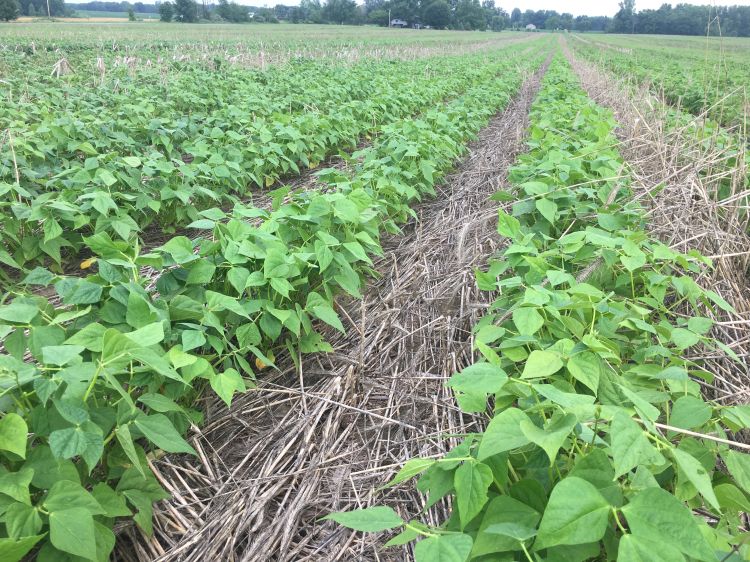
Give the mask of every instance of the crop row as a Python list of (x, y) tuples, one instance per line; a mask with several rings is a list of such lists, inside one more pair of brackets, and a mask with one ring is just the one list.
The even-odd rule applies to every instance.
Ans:
[[(358, 140), (403, 117), (463, 91), (486, 74), (485, 55), (470, 57), (446, 57), (429, 61), (447, 74), (439, 80), (424, 70), (424, 62), (403, 64), (369, 63), (342, 72), (359, 87), (339, 86), (341, 78), (331, 74), (320, 86), (312, 88), (307, 111), (281, 113), (276, 103), (257, 112), (215, 99), (202, 110), (185, 113), (184, 101), (162, 108), (155, 94), (139, 103), (127, 100), (140, 92), (136, 90), (127, 95), (101, 89), (71, 115), (44, 108), (33, 126), (23, 126), (29, 108), (40, 106), (20, 98), (0, 155), (0, 207), (4, 215), (0, 261), (17, 270), (50, 260), (60, 269), (65, 251), (74, 255), (83, 247), (82, 236), (104, 233), (126, 242), (154, 221), (168, 231), (195, 221), (199, 210), (236, 201), (250, 193), (249, 187), (271, 186), (281, 177), (299, 173), (302, 167), (312, 168), (332, 153), (355, 146)], [(190, 94), (199, 109), (202, 92), (213, 85), (205, 82), (174, 96), (179, 100)], [(302, 64), (297, 89), (316, 80)], [(249, 85), (248, 99), (256, 96), (254, 82), (239, 81), (237, 86)], [(72, 93), (64, 88), (50, 95), (65, 99)], [(299, 104), (291, 95), (284, 104)], [(517, 53), (511, 49), (503, 54), (512, 57)], [(101, 108), (118, 108), (101, 113)], [(320, 89), (327, 94), (315, 97)], [(504, 67), (495, 62), (496, 71)]]
[(56, 29), (52, 34), (49, 26), (8, 28), (0, 39), (0, 72), (3, 62), (23, 54), (28, 64), (55, 62), (61, 53), (78, 68), (91, 64), (92, 57), (101, 57), (106, 61), (136, 57), (143, 62), (164, 63), (171, 68), (201, 66), (211, 68), (220, 65), (235, 64), (248, 68), (262, 68), (300, 59), (333, 60), (353, 62), (368, 59), (410, 60), (437, 55), (461, 55), (483, 50), (490, 51), (509, 43), (534, 39), (510, 34), (467, 33), (459, 35), (443, 32), (434, 32), (429, 36), (422, 34), (393, 34), (386, 30), (355, 28), (300, 29), (296, 26), (257, 28), (250, 35), (245, 28), (214, 26), (187, 30), (181, 25), (161, 26), (157, 29), (126, 25), (108, 25), (104, 27), (95, 24)]
[(610, 112), (594, 104), (581, 89), (568, 64), (561, 58), (554, 61), (532, 108), (529, 152), (519, 158), (510, 175), (516, 187), (510, 214), (500, 209), (497, 232), (509, 241), (505, 250), (476, 276), (480, 288), (497, 295), (487, 314), (475, 327), (475, 346), (483, 359), (453, 375), (448, 382), (463, 413), (490, 415), (485, 432), (472, 434), (443, 457), (410, 459), (389, 484), (393, 485), (419, 475), (417, 486), (427, 497), (425, 510), (448, 497), (453, 514), (438, 527), (402, 518), (385, 505), (327, 516), (358, 531), (402, 530), (387, 545), (401, 545), (420, 538), (413, 549), (417, 562), (483, 560), (489, 555), (505, 560), (725, 560), (749, 555), (742, 536), (742, 515), (750, 506), (750, 457), (729, 446), (731, 433), (750, 427), (750, 409), (746, 406), (723, 406), (704, 400), (701, 389), (713, 376), (685, 353), (697, 346), (720, 349), (732, 357), (731, 350), (710, 336), (712, 321), (700, 314), (701, 309), (731, 310), (721, 296), (700, 286), (695, 280), (711, 262), (693, 250), (681, 255), (652, 238), (644, 228), (645, 211), (632, 200), (613, 132), (616, 124)]
[(594, 44), (573, 40), (572, 45), (577, 53), (587, 59), (600, 64), (619, 76), (632, 76), (640, 83), (652, 86), (658, 95), (663, 95), (668, 102), (696, 115), (706, 113), (710, 117), (723, 125), (741, 125), (746, 119), (747, 94), (744, 89), (750, 78), (750, 66), (735, 60), (727, 62), (714, 55), (707, 58), (704, 54), (690, 55), (678, 53), (673, 50), (657, 50), (635, 46), (629, 51), (614, 48), (604, 49)]
[[(164, 128), (171, 128), (187, 116), (199, 121), (209, 116), (222, 120), (243, 115), (249, 118), (265, 118), (278, 113), (292, 114), (307, 111), (325, 111), (347, 101), (366, 99), (377, 91), (430, 77), (431, 68), (439, 67), (447, 57), (435, 57), (416, 62), (380, 62), (367, 59), (356, 64), (349, 64), (303, 59), (261, 70), (250, 70), (232, 66), (209, 68), (190, 66), (166, 71), (159, 65), (143, 64), (143, 54), (139, 53), (113, 60), (102, 57), (100, 66), (81, 67), (71, 62), (71, 72), (60, 77), (50, 73), (52, 63), (19, 56), (4, 60), (3, 92), (7, 94), (9, 103), (0, 108), (0, 127), (49, 125), (51, 116), (66, 116), (91, 126), (90, 119), (105, 110), (110, 118), (115, 114), (114, 130), (128, 133), (137, 143), (150, 142), (152, 132), (146, 127), (139, 127), (142, 113), (152, 119), (165, 119)], [(132, 122), (118, 123), (130, 113)], [(137, 71), (132, 68), (133, 61), (139, 64)]]
[[(39, 560), (58, 560), (67, 555), (106, 561), (115, 541), (111, 530), (116, 517), (131, 517), (148, 534), (151, 530), (152, 503), (166, 496), (147, 465), (157, 452), (193, 453), (184, 437), (190, 425), (200, 423), (202, 415), (192, 407), (198, 394), (209, 387), (229, 405), (234, 394), (251, 386), (257, 370), (273, 365), (273, 353), (288, 348), (290, 355), (331, 349), (312, 324), (317, 320), (343, 331), (333, 300), (341, 291), (358, 296), (383, 232), (398, 232), (398, 224), (413, 214), (408, 205), (433, 192), (433, 186), (464, 150), (464, 144), (496, 109), (503, 107), (521, 84), (523, 70), (540, 63), (539, 54), (520, 63), (510, 60), (475, 67), (469, 90), (448, 104), (435, 104), (419, 116), (388, 123), (371, 146), (357, 154), (357, 164), (351, 175), (324, 176), (323, 187), (296, 195), (271, 212), (240, 203), (229, 214), (216, 207), (202, 211), (197, 226), (212, 233), (194, 241), (179, 235), (147, 255), (103, 232), (82, 239), (95, 258), (94, 273), (85, 278), (60, 277), (38, 267), (24, 280), (28, 286), (44, 286), (62, 302), (55, 308), (52, 300), (14, 289), (0, 307), (0, 336), (7, 355), (0, 355), (0, 385), (5, 415), (0, 421), (0, 499), (4, 535), (0, 547), (15, 561), (39, 543)], [(159, 273), (155, 292), (140, 268), (147, 265)]]
[[(730, 212), (736, 213), (739, 220), (747, 222), (747, 197), (742, 194), (750, 188), (750, 172), (744, 170), (745, 163), (750, 162), (750, 154), (747, 149), (745, 131), (731, 130), (721, 126), (720, 122), (709, 117), (698, 119), (692, 114), (680, 108), (683, 104), (674, 96), (675, 105), (664, 108), (664, 120), (667, 134), (679, 131), (681, 136), (686, 136), (700, 153), (711, 154), (721, 154), (721, 158), (711, 158), (708, 166), (696, 167), (695, 154), (690, 151), (684, 155), (686, 165), (690, 165), (705, 181), (706, 185), (711, 186), (710, 196), (717, 202), (725, 202), (728, 221), (736, 220), (729, 216)], [(617, 73), (636, 76), (642, 80), (646, 80), (644, 73), (654, 71), (654, 67), (641, 66), (635, 61), (627, 59), (627, 67), (617, 65), (614, 61), (623, 55), (615, 53), (596, 59), (601, 66)], [(680, 92), (678, 88), (670, 86), (670, 92)], [(722, 117), (715, 112), (709, 112), (718, 118)], [(635, 68), (640, 68), (639, 72), (630, 72)]]

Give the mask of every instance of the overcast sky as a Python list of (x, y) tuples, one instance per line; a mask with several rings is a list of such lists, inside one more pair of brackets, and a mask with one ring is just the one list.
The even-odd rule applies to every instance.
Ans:
[[(618, 0), (577, 0), (573, 1), (547, 0), (526, 0), (522, 1), (506, 0), (496, 0), (496, 5), (505, 9), (509, 12), (516, 7), (523, 11), (527, 9), (536, 10), (555, 10), (561, 13), (567, 12), (576, 15), (602, 15), (613, 16), (618, 10)], [(750, 0), (730, 0), (719, 2), (713, 2), (709, 0), (699, 1), (690, 1), (648, 0), (635, 0), (636, 10), (647, 9), (657, 9), (664, 3), (671, 3), (674, 7), (677, 3), (723, 5), (750, 5)]]

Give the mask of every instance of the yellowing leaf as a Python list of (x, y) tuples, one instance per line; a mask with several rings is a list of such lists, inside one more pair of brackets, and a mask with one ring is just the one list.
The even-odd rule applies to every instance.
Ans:
[(90, 268), (93, 264), (97, 262), (97, 258), (95, 257), (91, 257), (81, 262), (80, 267), (80, 269), (86, 269)]
[[(256, 358), (255, 361), (256, 368), (259, 370), (262, 370), (268, 367), (268, 365), (266, 365), (264, 361), (259, 358)], [(275, 361), (275, 357), (272, 353), (268, 353), (268, 357), (272, 362)]]

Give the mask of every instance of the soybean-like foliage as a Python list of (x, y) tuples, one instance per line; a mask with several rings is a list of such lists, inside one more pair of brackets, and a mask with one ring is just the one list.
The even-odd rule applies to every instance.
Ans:
[[(713, 376), (688, 354), (695, 346), (732, 351), (709, 335), (713, 322), (700, 311), (731, 309), (719, 294), (702, 288), (695, 279), (712, 263), (696, 252), (679, 253), (652, 238), (644, 228), (645, 213), (630, 197), (626, 169), (617, 151), (613, 116), (584, 95), (568, 65), (559, 58), (552, 65), (532, 109), (529, 148), (512, 169), (513, 195), (498, 192), (497, 200), (507, 203), (499, 213), (498, 231), (508, 245), (476, 278), (480, 288), (497, 295), (488, 312), (475, 328), (475, 346), (482, 359), (452, 376), (448, 382), (463, 413), (489, 415), (483, 433), (471, 434), (441, 458), (412, 458), (388, 484), (392, 486), (418, 476), (417, 487), (427, 496), (425, 509), (450, 498), (451, 517), (437, 526), (425, 525), (418, 516), (406, 519), (384, 505), (326, 516), (357, 531), (400, 530), (386, 546), (413, 542), (416, 562), (484, 560), (738, 560), (749, 555), (744, 542), (742, 515), (748, 508), (750, 456), (729, 445), (731, 434), (750, 427), (750, 409), (746, 406), (723, 406), (703, 399), (701, 389)], [(414, 513), (414, 506), (404, 506), (404, 513)]]
[[(252, 199), (253, 190), (274, 185), (281, 179), (318, 166), (327, 156), (354, 149), (359, 142), (377, 134), (382, 126), (400, 120), (442, 100), (454, 98), (482, 76), (484, 57), (437, 57), (395, 65), (388, 61), (366, 61), (350, 67), (303, 60), (264, 72), (232, 70), (210, 72), (200, 67), (182, 69), (164, 83), (159, 69), (142, 69), (132, 78), (126, 67), (113, 69), (104, 86), (81, 84), (76, 73), (57, 78), (42, 75), (29, 85), (21, 66), (26, 59), (21, 52), (11, 63), (18, 67), (13, 80), (0, 82), (0, 92), (7, 101), (0, 110), (0, 129), (7, 130), (0, 145), (0, 210), (3, 216), (0, 237), (0, 279), (14, 279), (22, 271), (40, 264), (61, 273), (64, 263), (87, 249), (83, 238), (104, 234), (130, 243), (148, 228), (169, 232), (201, 220), (200, 211)], [(444, 73), (439, 81), (424, 69), (434, 65)]]
[[(116, 540), (112, 528), (117, 518), (131, 517), (144, 533), (152, 533), (152, 503), (168, 496), (150, 469), (150, 463), (166, 453), (196, 454), (189, 440), (190, 427), (202, 421), (195, 402), (208, 388), (229, 405), (236, 394), (252, 387), (257, 371), (273, 365), (275, 355), (286, 350), (293, 359), (304, 353), (330, 350), (320, 326), (344, 330), (333, 300), (340, 293), (359, 296), (384, 232), (398, 232), (398, 225), (414, 213), (408, 205), (434, 193), (434, 186), (464, 151), (465, 145), (492, 113), (504, 106), (521, 84), (523, 72), (542, 62), (536, 47), (522, 58), (476, 56), (473, 68), (453, 60), (458, 78), (402, 83), (390, 98), (366, 100), (364, 107), (378, 106), (394, 114), (376, 125), (352, 124), (352, 113), (340, 114), (347, 134), (376, 131), (372, 144), (354, 153), (349, 171), (324, 170), (317, 188), (276, 198), (270, 209), (231, 199), (227, 206), (197, 204), (190, 194), (183, 202), (180, 189), (206, 190), (208, 200), (235, 187), (211, 182), (225, 180), (243, 190), (252, 172), (263, 185), (286, 170), (263, 163), (272, 172), (252, 171), (257, 163), (248, 153), (234, 153), (247, 140), (262, 135), (248, 150), (280, 150), (317, 160), (343, 140), (333, 126), (315, 131), (316, 138), (300, 140), (289, 122), (304, 115), (271, 113), (259, 126), (244, 122), (237, 109), (226, 109), (235, 121), (216, 125), (225, 115), (166, 131), (164, 119), (149, 117), (149, 110), (135, 111), (133, 129), (147, 137), (147, 152), (124, 156), (120, 143), (136, 144), (113, 129), (82, 149), (78, 139), (68, 141), (70, 153), (49, 180), (59, 189), (53, 189), (31, 162), (34, 150), (14, 143), (15, 153), (28, 149), (21, 170), (41, 192), (32, 194), (16, 181), (5, 182), (6, 206), (14, 213), (9, 221), (29, 236), (16, 239), (9, 227), (2, 232), (12, 238), (7, 253), (24, 273), (20, 282), (6, 284), (9, 290), (0, 304), (0, 338), (5, 352), (0, 357), (0, 550), (3, 560), (19, 560), (33, 549), (39, 560), (107, 560)], [(174, 199), (174, 212), (186, 213), (192, 237), (177, 234), (158, 247), (143, 252), (137, 236), (123, 235), (110, 220), (117, 216), (136, 220), (140, 200), (157, 215)], [(26, 267), (12, 256), (24, 255), (30, 265), (39, 263), (39, 248), (57, 263), (62, 256), (38, 246), (54, 241), (61, 249), (68, 242), (88, 252), (82, 276), (63, 275), (56, 267)], [(70, 205), (107, 197), (117, 208), (85, 225), (74, 217), (92, 218), (91, 209), (71, 211), (55, 198), (71, 196)], [(62, 125), (53, 127), (40, 116), (36, 131), (61, 139), (68, 134)], [(174, 166), (174, 156), (190, 145), (193, 167)], [(308, 117), (321, 128), (328, 118), (322, 114)], [(33, 206), (35, 211), (16, 213), (18, 206)], [(95, 129), (71, 124), (84, 135)], [(254, 130), (245, 137), (230, 128)], [(56, 218), (58, 211), (71, 220), (70, 224)], [(82, 185), (65, 187), (76, 176)], [(263, 130), (268, 119), (274, 132)]]
[[(712, 198), (718, 201), (732, 200), (739, 191), (744, 203), (739, 205), (736, 212), (742, 221), (747, 214), (747, 198), (744, 194), (750, 186), (750, 176), (744, 166), (749, 158), (746, 130), (742, 125), (746, 111), (742, 85), (747, 82), (748, 73), (742, 52), (723, 52), (710, 43), (698, 50), (695, 43), (688, 41), (679, 49), (670, 50), (656, 41), (652, 44), (634, 42), (632, 53), (619, 48), (593, 49), (591, 44), (578, 40), (570, 42), (578, 55), (615, 74), (648, 86), (669, 104), (662, 108), (661, 118), (669, 131), (678, 131), (694, 143), (694, 150), (721, 153), (717, 161), (699, 165), (695, 170), (713, 188), (709, 190)], [(684, 155), (686, 163), (692, 156)]]
[(614, 47), (607, 42), (594, 44), (584, 40), (573, 41), (572, 45), (579, 54), (588, 59), (599, 63), (619, 76), (631, 76), (641, 83), (648, 85), (668, 102), (696, 115), (705, 114), (725, 126), (741, 126), (746, 117), (746, 95), (744, 88), (750, 76), (742, 45), (731, 45), (736, 51), (720, 45), (720, 40), (712, 41), (682, 41), (678, 44), (653, 40), (646, 41), (630, 39), (624, 43), (618, 41)]

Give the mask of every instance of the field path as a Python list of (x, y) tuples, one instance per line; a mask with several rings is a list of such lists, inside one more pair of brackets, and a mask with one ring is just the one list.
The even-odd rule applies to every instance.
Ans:
[[(380, 550), (375, 535), (362, 535), (318, 518), (332, 511), (365, 506), (371, 502), (372, 490), (386, 481), (409, 457), (440, 454), (454, 444), (438, 438), (442, 434), (476, 430), (476, 420), (462, 418), (444, 382), (452, 373), (471, 362), (470, 328), (481, 314), (482, 296), (475, 286), (473, 268), (483, 266), (500, 241), (495, 229), (498, 204), (488, 197), (504, 186), (508, 169), (523, 149), (529, 110), (549, 61), (535, 75), (528, 77), (515, 99), (484, 128), (457, 170), (438, 191), (437, 197), (417, 207), (419, 220), (406, 225), (404, 235), (385, 239), (383, 256), (376, 265), (381, 277), (367, 287), (363, 301), (348, 301), (339, 307), (348, 335), (329, 334), (335, 353), (306, 357), (300, 371), (289, 361), (279, 374), (262, 377), (259, 390), (237, 398), (230, 411), (208, 407), (206, 427), (192, 439), (201, 459), (173, 458), (153, 463), (173, 499), (156, 507), (154, 539), (141, 538), (132, 526), (121, 531), (117, 560), (285, 560), (403, 560), (409, 557), (403, 547)], [(411, 485), (378, 493), (377, 503), (416, 509), (424, 504)], [(439, 504), (432, 509), (435, 516), (444, 508)]]
[[(648, 227), (661, 241), (680, 252), (696, 249), (713, 260), (715, 268), (706, 270), (698, 279), (699, 284), (718, 293), (736, 309), (736, 313), (705, 314), (715, 320), (712, 335), (728, 345), (744, 361), (740, 364), (715, 350), (697, 358), (717, 377), (712, 384), (703, 382), (706, 395), (724, 404), (747, 404), (750, 400), (750, 272), (750, 241), (747, 212), (742, 208), (750, 194), (742, 187), (748, 172), (747, 163), (736, 165), (726, 163), (734, 156), (714, 143), (699, 141), (688, 127), (675, 127), (668, 117), (668, 109), (644, 89), (634, 92), (626, 90), (613, 75), (577, 58), (566, 48), (566, 54), (589, 96), (599, 104), (613, 110), (620, 127), (616, 132), (621, 144), (617, 147), (628, 166), (634, 195), (649, 209)], [(728, 182), (733, 186), (732, 195), (718, 201), (716, 197), (720, 184)]]

